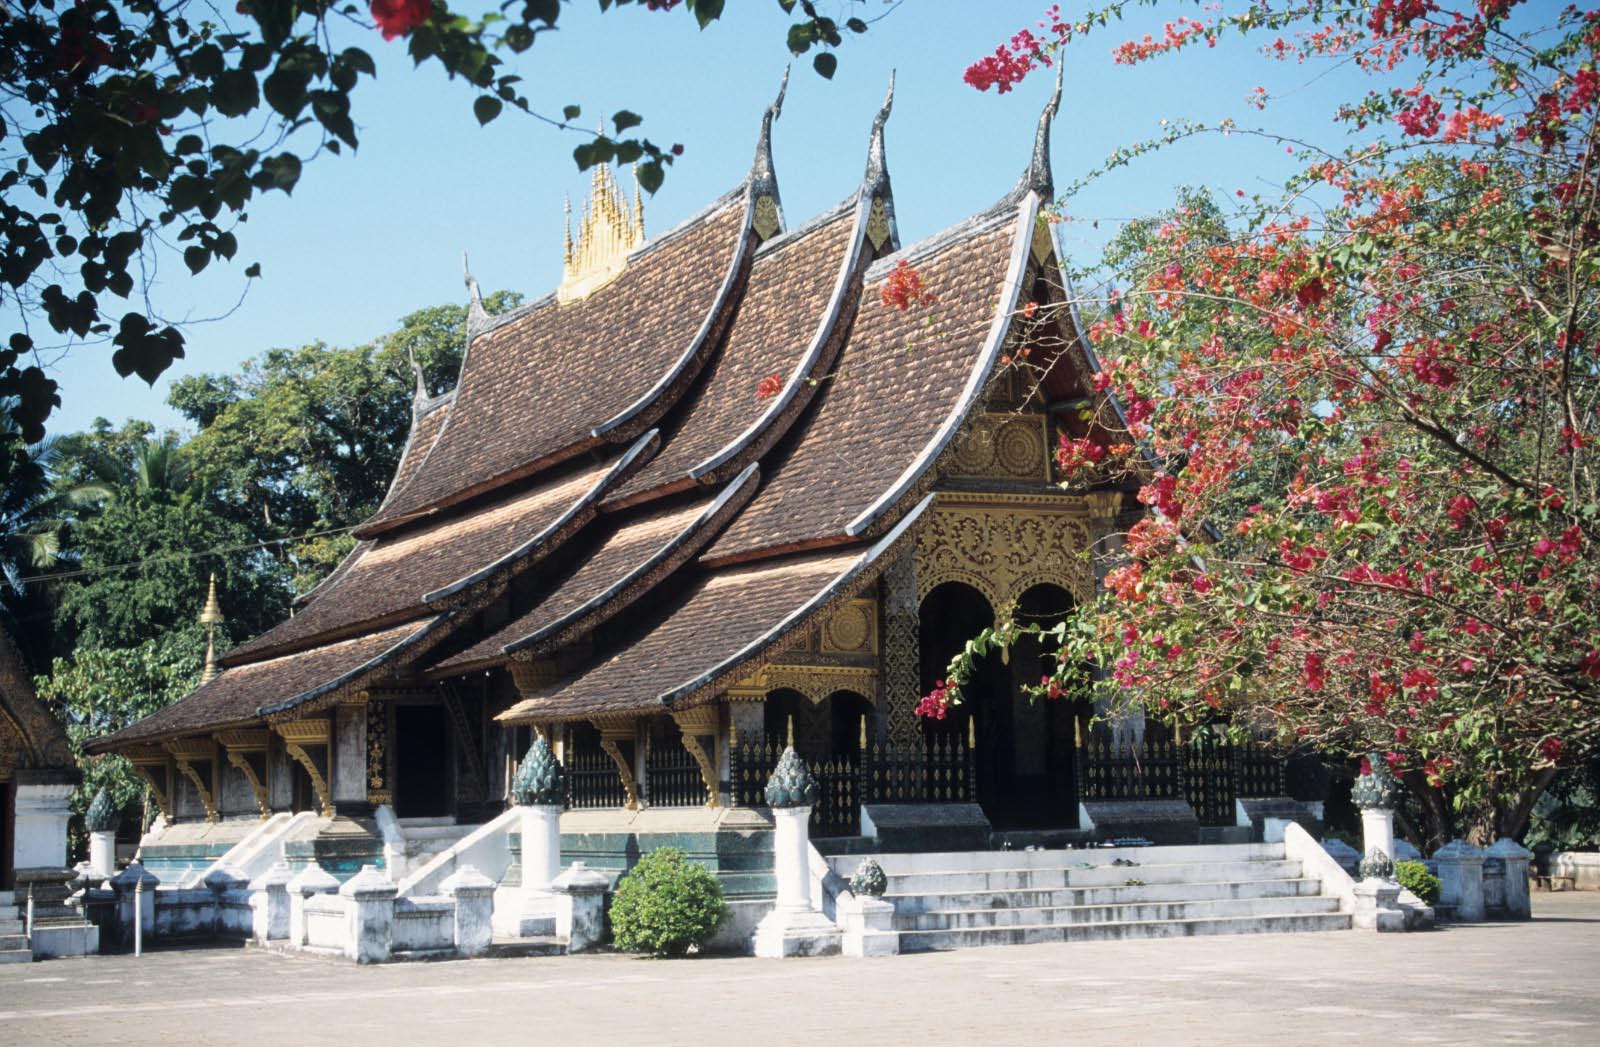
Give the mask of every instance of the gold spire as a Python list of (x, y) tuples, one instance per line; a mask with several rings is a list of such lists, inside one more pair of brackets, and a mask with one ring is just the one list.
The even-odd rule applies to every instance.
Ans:
[(198, 622), (207, 627), (207, 647), (201, 681), (202, 686), (214, 679), (219, 673), (216, 663), (214, 640), (216, 626), (225, 620), (217, 596), (215, 574), (210, 575), (208, 595), (204, 606), (198, 618)]
[(792, 714), (787, 717), (786, 734), (786, 748), (792, 748), (794, 744), (794, 718)]
[(637, 185), (633, 204), (630, 208), (608, 164), (595, 165), (590, 194), (579, 222), (577, 242), (573, 243), (570, 221), (570, 199), (566, 205), (569, 217), (564, 256), (563, 280), (557, 291), (558, 300), (564, 303), (580, 300), (612, 281), (625, 270), (629, 253), (644, 242), (643, 203)]

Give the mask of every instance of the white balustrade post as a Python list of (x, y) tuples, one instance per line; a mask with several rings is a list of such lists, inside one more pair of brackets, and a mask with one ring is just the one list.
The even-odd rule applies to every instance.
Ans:
[(338, 894), (345, 900), (347, 921), (344, 948), (346, 957), (362, 964), (387, 962), (391, 958), (393, 922), (398, 886), (389, 880), (373, 865), (369, 864), (339, 888)]
[(1441, 882), (1440, 905), (1454, 908), (1453, 919), (1463, 922), (1482, 922), (1485, 917), (1483, 882), (1484, 852), (1462, 839), (1456, 839), (1434, 853)]
[(252, 929), (255, 940), (260, 944), (288, 939), (290, 935), (290, 900), (288, 887), (294, 876), (286, 863), (280, 862), (250, 882), (251, 902), (253, 912)]
[(464, 958), (482, 955), (488, 950), (492, 939), (492, 914), (495, 883), (471, 865), (463, 865), (441, 883), (442, 892), (453, 899), (455, 905), (454, 912), (453, 941), (457, 955)]
[(1502, 860), (1504, 867), (1504, 905), (1506, 917), (1510, 919), (1531, 919), (1531, 901), (1529, 887), (1529, 865), (1533, 857), (1532, 852), (1524, 848), (1511, 838), (1502, 838), (1488, 848), (1487, 856)]
[(305, 903), (316, 894), (332, 893), (340, 889), (338, 880), (318, 865), (313, 863), (291, 878), (287, 885), (290, 904), (289, 942), (292, 948), (301, 949), (307, 945)]
[(774, 870), (776, 894), (774, 910), (760, 921), (752, 938), (752, 948), (757, 956), (776, 958), (837, 953), (840, 949), (840, 929), (812, 908), (810, 868), (809, 818), (818, 793), (818, 783), (792, 746), (786, 748), (764, 790), (774, 819)]

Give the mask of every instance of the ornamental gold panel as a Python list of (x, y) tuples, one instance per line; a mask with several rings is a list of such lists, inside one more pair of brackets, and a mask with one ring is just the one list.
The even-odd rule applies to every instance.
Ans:
[(1045, 416), (1037, 413), (990, 412), (975, 417), (956, 448), (945, 475), (952, 478), (1013, 480), (1044, 483), (1050, 482), (1048, 445)]
[(845, 601), (821, 627), (819, 648), (822, 652), (852, 654), (874, 654), (878, 649), (877, 609), (875, 600), (858, 598)]
[[(965, 583), (983, 594), (999, 618), (1005, 615), (1028, 589), (1041, 583), (1064, 587), (1079, 604), (1093, 598), (1094, 580), (1088, 553), (1092, 543), (1081, 508), (1076, 505), (985, 504), (991, 497), (969, 501), (945, 493), (926, 517), (916, 536), (916, 579), (919, 604), (938, 585), (952, 581)], [(1045, 499), (1016, 499), (1018, 503), (1041, 502)]]

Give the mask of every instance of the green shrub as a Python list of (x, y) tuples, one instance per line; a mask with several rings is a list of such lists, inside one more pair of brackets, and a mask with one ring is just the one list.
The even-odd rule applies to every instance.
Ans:
[(1397, 862), (1395, 866), (1395, 875), (1401, 886), (1409, 890), (1426, 904), (1432, 906), (1438, 899), (1441, 886), (1440, 878), (1429, 872), (1424, 862), (1410, 860)]
[(693, 946), (702, 946), (711, 939), (728, 915), (720, 884), (711, 872), (687, 860), (681, 850), (665, 846), (647, 853), (618, 884), (610, 913), (616, 947), (630, 952), (647, 952), (662, 956), (682, 956)]

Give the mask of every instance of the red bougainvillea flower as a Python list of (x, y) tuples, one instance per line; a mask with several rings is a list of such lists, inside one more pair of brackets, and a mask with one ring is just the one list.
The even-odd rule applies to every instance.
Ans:
[(759, 381), (756, 394), (758, 400), (765, 400), (778, 394), (783, 389), (783, 381), (779, 373), (774, 372), (764, 377)]
[(895, 307), (904, 311), (914, 306), (931, 304), (936, 300), (934, 295), (924, 290), (920, 273), (910, 265), (907, 260), (901, 259), (890, 273), (880, 292), (882, 305)]
[(370, 0), (370, 12), (385, 41), (409, 34), (416, 27), (429, 19), (432, 14), (432, 0)]
[(1547, 737), (1540, 744), (1540, 753), (1546, 759), (1553, 762), (1559, 759), (1564, 745), (1557, 737)]

